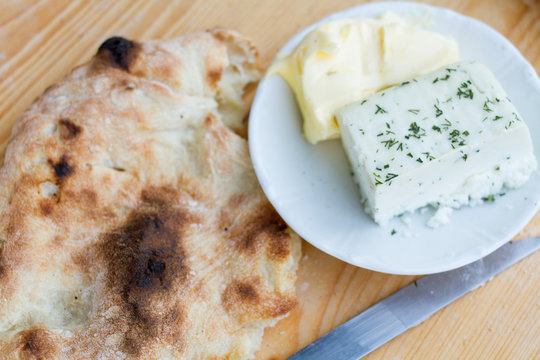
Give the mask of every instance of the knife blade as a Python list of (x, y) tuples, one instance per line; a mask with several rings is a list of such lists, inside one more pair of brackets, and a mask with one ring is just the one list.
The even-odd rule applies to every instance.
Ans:
[(421, 323), (434, 313), (441, 309), (460, 297), (482, 285), (494, 276), (540, 248), (540, 237), (536, 237), (507, 243), (492, 253), (479, 260), (459, 268), (449, 271), (425, 276), (372, 306), (290, 357), (289, 360), (327, 359), (340, 360), (346, 360), (359, 359), (405, 331)]

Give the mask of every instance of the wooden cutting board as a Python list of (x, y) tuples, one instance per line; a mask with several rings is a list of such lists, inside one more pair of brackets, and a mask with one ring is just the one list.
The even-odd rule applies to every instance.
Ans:
[[(90, 58), (103, 40), (112, 35), (120, 35), (134, 39), (169, 38), (195, 31), (218, 26), (235, 29), (252, 38), (259, 48), (264, 65), (268, 65), (277, 50), (296, 32), (327, 14), (359, 4), (363, 1), (333, 0), (267, 0), (188, 1), (108, 0), (85, 1), (81, 0), (1, 0), (0, 8), (0, 153), (2, 157), (14, 121), (46, 87), (59, 80), (72, 68)], [(420, 325), (395, 339), (365, 358), (374, 359), (540, 359), (540, 277), (537, 271), (540, 265), (540, 254), (538, 252), (496, 277), (472, 293), (461, 298)], [(267, 330), (257, 359), (282, 359), (316, 339), (369, 306), (413, 281), (415, 277), (382, 274), (351, 266), (323, 253), (304, 242), (297, 284), (300, 305), (275, 327)], [(448, 7), (489, 24), (511, 40), (539, 72), (540, 68), (540, 2), (536, 0), (434, 0), (427, 3)], [(540, 235), (540, 213), (533, 220), (516, 238)]]

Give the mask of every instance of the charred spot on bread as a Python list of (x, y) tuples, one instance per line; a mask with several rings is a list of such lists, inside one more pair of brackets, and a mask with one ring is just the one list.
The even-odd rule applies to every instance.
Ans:
[(76, 125), (75, 123), (68, 119), (62, 119), (59, 121), (60, 129), (60, 134), (62, 138), (66, 140), (70, 140), (76, 137), (81, 131), (82, 130), (80, 126)]
[(45, 216), (49, 216), (53, 211), (53, 207), (52, 200), (50, 199), (42, 199), (39, 204), (40, 211), (41, 215)]
[(216, 68), (210, 69), (207, 72), (206, 77), (206, 81), (207, 83), (211, 88), (215, 88), (222, 77), (223, 70), (220, 66)]
[(55, 162), (51, 159), (48, 160), (49, 163), (53, 168), (55, 174), (58, 179), (62, 180), (70, 175), (74, 172), (74, 168), (68, 163), (66, 157), (62, 156), (60, 160), (57, 162)]
[(137, 56), (140, 46), (136, 43), (119, 36), (115, 36), (104, 41), (98, 49), (98, 55), (101, 55), (107, 58), (113, 66), (117, 67), (129, 73), (129, 70), (131, 65)]
[(227, 229), (225, 236), (233, 242), (237, 248), (248, 253), (253, 254), (257, 252), (265, 252), (269, 259), (280, 262), (288, 258), (291, 252), (291, 245), (290, 247), (291, 236), (287, 225), (271, 205), (267, 202), (261, 203), (253, 207), (249, 215), (238, 219), (235, 214), (245, 206), (246, 197), (241, 194), (237, 194), (230, 197), (226, 205), (220, 212), (220, 220), (219, 225), (221, 229)]
[(248, 282), (239, 282), (234, 284), (233, 289), (238, 295), (241, 299), (251, 301), (256, 301), (259, 297), (257, 293), (256, 289), (253, 285)]
[(266, 291), (261, 278), (257, 277), (249, 277), (241, 280), (233, 280), (226, 288), (222, 294), (221, 300), (225, 308), (232, 315), (243, 321), (250, 321), (255, 318), (260, 317), (272, 317), (281, 316), (287, 313), (297, 305), (297, 300), (293, 297), (285, 296), (281, 295), (273, 296)]
[[(0, 246), (0, 280), (5, 278), (7, 271), (4, 261), (3, 250), (4, 249)], [(3, 241), (2, 243), (0, 238), (0, 245), (4, 245), (3, 244)]]
[[(289, 237), (286, 231), (288, 228), (286, 224), (276, 211), (268, 204), (264, 204), (253, 213), (241, 237), (240, 246), (249, 251), (253, 251), (258, 246), (258, 242), (263, 241), (269, 245), (267, 252), (273, 259), (286, 258), (289, 254)], [(258, 237), (263, 236), (268, 240), (263, 240)]]
[(233, 311), (249, 306), (251, 311), (260, 307), (265, 304), (265, 299), (263, 299), (256, 288), (261, 287), (261, 278), (246, 278), (241, 280), (233, 280), (226, 288), (222, 295), (222, 301), (225, 307), (226, 308)]
[(189, 272), (182, 240), (184, 228), (193, 221), (193, 217), (183, 211), (164, 206), (167, 200), (160, 198), (160, 190), (145, 192), (142, 204), (129, 215), (124, 224), (105, 235), (100, 251), (105, 260), (107, 268), (107, 282), (112, 292), (121, 294), (121, 305), (128, 316), (129, 328), (124, 335), (124, 349), (131, 354), (137, 355), (148, 340), (157, 337), (168, 336), (162, 333), (168, 325), (173, 330), (182, 318), (181, 308), (168, 306), (168, 310), (163, 314), (155, 311), (163, 301), (169, 301), (177, 294), (178, 288), (187, 281)]
[(54, 346), (51, 342), (49, 337), (47, 331), (42, 329), (33, 329), (27, 331), (23, 333), (22, 340), (22, 351), (25, 356), (24, 358), (33, 359), (44, 359), (51, 358), (54, 354)]
[(175, 224), (185, 222), (185, 217), (180, 213), (161, 213), (150, 209), (133, 213), (123, 227), (110, 234), (105, 244), (109, 247), (108, 252), (110, 263), (114, 268), (115, 275), (123, 275), (115, 279), (123, 281), (122, 287), (124, 300), (128, 302), (139, 299), (139, 295), (147, 293), (167, 292), (172, 286), (175, 279), (185, 280), (187, 273), (187, 269), (180, 231), (176, 228)]

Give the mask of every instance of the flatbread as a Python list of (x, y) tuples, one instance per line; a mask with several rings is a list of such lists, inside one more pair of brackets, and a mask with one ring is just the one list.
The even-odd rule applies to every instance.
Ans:
[(295, 306), (294, 282), (301, 242), (277, 214), (261, 191), (250, 161), (245, 133), (250, 99), (260, 75), (256, 50), (248, 41), (232, 31), (213, 30), (166, 41), (135, 42), (117, 37), (105, 41), (92, 61), (77, 68), (61, 82), (45, 91), (16, 122), (0, 176), (0, 358), (47, 359), (198, 359), (217, 358), (242, 359), (251, 357), (260, 345), (264, 327), (271, 326)]

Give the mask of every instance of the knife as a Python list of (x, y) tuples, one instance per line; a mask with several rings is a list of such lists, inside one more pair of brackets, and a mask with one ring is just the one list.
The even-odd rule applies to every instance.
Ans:
[(456, 269), (423, 277), (369, 308), (293, 355), (289, 360), (325, 359), (342, 360), (356, 360), (366, 355), (400, 334), (424, 321), (431, 315), (465, 294), (480, 286), (497, 274), (540, 248), (540, 237), (536, 237), (507, 243), (489, 255), (477, 261)]

